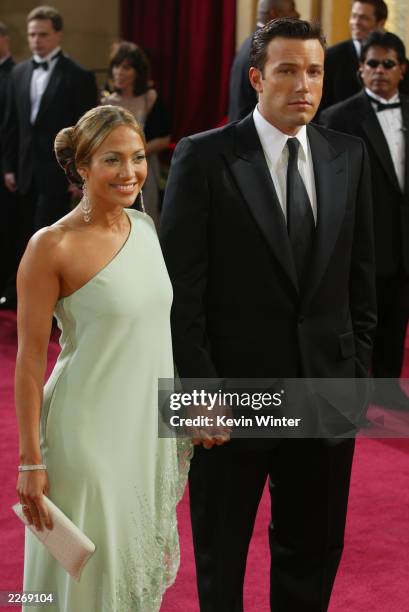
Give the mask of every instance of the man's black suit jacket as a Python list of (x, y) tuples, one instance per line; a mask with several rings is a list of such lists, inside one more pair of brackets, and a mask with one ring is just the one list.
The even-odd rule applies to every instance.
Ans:
[[(2, 126), (5, 114), (6, 106), (6, 99), (9, 81), (11, 71), (15, 64), (15, 62), (11, 56), (0, 65), (0, 128)], [(0, 140), (0, 147), (1, 145), (1, 139)]]
[[(4, 144), (4, 137), (3, 128), (6, 109), (7, 92), (8, 92), (10, 78), (10, 74), (15, 64), (15, 62), (11, 56), (0, 65), (0, 161), (3, 154)], [(3, 187), (3, 177), (0, 177), (0, 188)]]
[(404, 193), (400, 188), (388, 145), (382, 129), (375, 112), (365, 92), (360, 93), (343, 102), (323, 111), (320, 116), (320, 122), (325, 126), (346, 133), (358, 136), (365, 141), (370, 156), (373, 196), (376, 260), (377, 274), (381, 276), (394, 276), (402, 264), (409, 275), (409, 98), (401, 94), (402, 112), (402, 117), (405, 130), (406, 148), (406, 168)]
[(249, 80), (250, 58), (251, 44), (253, 35), (250, 35), (242, 44), (234, 59), (230, 75), (229, 98), (228, 117), (229, 121), (236, 121), (242, 119), (250, 113), (255, 107), (257, 103), (257, 95)]
[(299, 377), (344, 377), (365, 376), (369, 366), (376, 319), (372, 210), (368, 161), (364, 144), (358, 139), (313, 126), (307, 127), (315, 171), (318, 215), (315, 249), (306, 292), (300, 295), (285, 219), (277, 197), (255, 127), (253, 118), (251, 114), (241, 122), (183, 139), (175, 150), (166, 191), (161, 222), (161, 238), (165, 259), (174, 289), (172, 324), (175, 360), (180, 377), (231, 377), (240, 378)]
[(82, 114), (97, 104), (97, 89), (94, 75), (66, 56), (62, 54), (58, 59), (42, 98), (37, 117), (33, 125), (30, 121), (30, 86), (33, 69), (31, 58), (15, 66), (11, 74), (10, 85), (8, 92), (6, 113), (3, 133), (4, 137), (3, 172), (12, 172), (16, 174), (19, 191), (24, 194), (29, 190), (34, 176), (40, 191), (50, 194), (57, 194), (67, 190), (67, 181), (63, 172), (59, 167), (56, 161), (53, 148), (55, 136), (62, 128), (74, 125)]
[[(337, 44), (327, 49), (326, 53), (324, 66), (325, 70), (324, 75), (323, 95), (320, 107), (320, 112), (326, 108), (337, 103), (345, 100), (362, 90), (362, 84), (358, 77), (359, 62), (353, 41), (350, 39)], [(409, 70), (407, 70), (404, 78), (401, 83), (400, 91), (409, 95)]]

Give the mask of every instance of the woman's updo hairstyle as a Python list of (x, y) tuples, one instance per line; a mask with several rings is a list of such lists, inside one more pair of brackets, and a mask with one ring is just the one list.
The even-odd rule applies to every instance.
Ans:
[(133, 129), (140, 137), (145, 148), (146, 142), (142, 128), (131, 112), (119, 106), (104, 105), (91, 109), (80, 118), (75, 126), (62, 129), (57, 135), (54, 142), (54, 150), (59, 165), (63, 168), (70, 183), (81, 186), (84, 181), (76, 169), (89, 165), (93, 154), (112, 131), (119, 126), (127, 126)]

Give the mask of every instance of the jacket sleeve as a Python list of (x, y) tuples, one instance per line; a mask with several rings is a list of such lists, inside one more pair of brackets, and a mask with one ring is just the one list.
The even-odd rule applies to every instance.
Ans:
[(3, 123), (1, 127), (1, 131), (2, 143), (1, 147), (2, 159), (2, 169), (3, 173), (11, 172), (16, 173), (18, 165), (18, 123), (16, 103), (16, 96), (13, 76), (11, 75), (9, 79), (6, 93), (5, 112)]
[(350, 307), (356, 347), (357, 377), (368, 376), (377, 322), (374, 239), (372, 197), (369, 160), (365, 145), (361, 140), (362, 152), (360, 162), (360, 175), (357, 195), (349, 287), (350, 293)]
[(165, 260), (173, 287), (174, 297), (171, 318), (173, 343), (176, 366), (180, 376), (186, 378), (202, 378), (217, 377), (216, 368), (212, 360), (206, 326), (206, 299), (208, 264), (208, 216), (210, 196), (208, 182), (200, 162), (196, 143), (186, 137), (177, 145), (173, 158), (165, 195), (161, 220), (160, 237)]
[(76, 105), (76, 121), (88, 110), (98, 105), (98, 93), (95, 75), (89, 71), (83, 70), (77, 86)]

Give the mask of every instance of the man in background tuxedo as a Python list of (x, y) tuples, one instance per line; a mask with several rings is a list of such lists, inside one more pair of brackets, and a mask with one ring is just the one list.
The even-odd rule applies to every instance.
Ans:
[[(330, 47), (326, 52), (323, 96), (320, 107), (320, 112), (324, 109), (348, 98), (362, 90), (358, 76), (360, 52), (362, 43), (372, 31), (383, 29), (388, 16), (388, 8), (384, 0), (362, 0), (352, 2), (351, 14), (349, 22), (352, 38)], [(409, 93), (409, 74), (401, 81), (400, 88), (405, 93)]]
[[(34, 8), (27, 17), (28, 41), (34, 57), (17, 65), (11, 74), (3, 132), (4, 136), (3, 167), (5, 184), (11, 192), (18, 191), (22, 196), (20, 227), (20, 255), (33, 232), (56, 221), (69, 211), (70, 195), (66, 178), (56, 161), (53, 148), (54, 138), (61, 128), (73, 125), (84, 112), (97, 105), (97, 89), (94, 75), (83, 68), (65, 55), (60, 48), (63, 25), (62, 18), (56, 9), (46, 6)], [(15, 298), (10, 294), (9, 302)]]
[(392, 407), (409, 409), (409, 400), (400, 388), (398, 381), (401, 372), (409, 308), (409, 98), (398, 91), (406, 69), (404, 43), (393, 33), (373, 32), (362, 45), (360, 73), (365, 87), (364, 91), (322, 112), (320, 120), (323, 125), (345, 133), (356, 135), (365, 140), (369, 153), (372, 173), (377, 284), (378, 324), (373, 357), (372, 369), (375, 377), (392, 379), (376, 385), (374, 400), (380, 404)]
[[(259, 99), (256, 109), (241, 121), (181, 140), (175, 149), (166, 190), (161, 223), (161, 243), (174, 291), (172, 331), (176, 367), (181, 378), (237, 379), (284, 378), (346, 378), (367, 377), (376, 323), (373, 235), (369, 167), (364, 143), (355, 138), (310, 125), (322, 95), (324, 43), (319, 27), (297, 19), (277, 19), (255, 32), (252, 45), (250, 79)], [(325, 438), (235, 439), (206, 451), (218, 438), (214, 436), (196, 447), (189, 475), (191, 512), (201, 612), (242, 612), (246, 559), (258, 505), (268, 477), (271, 483), (272, 517), (269, 534), (271, 557), (271, 609), (275, 612), (325, 612), (342, 552), (354, 439)], [(332, 420), (330, 405), (322, 418)]]
[[(16, 214), (16, 195), (11, 193), (5, 186), (2, 173), (0, 173), (0, 192), (1, 212), (2, 220), (0, 224), (0, 296), (2, 295), (9, 277), (15, 267), (15, 259), (16, 255), (15, 250)], [(8, 29), (6, 25), (0, 22), (0, 165), (2, 157), (2, 145), (4, 138), (1, 131), (1, 127), (4, 121), (6, 101), (6, 97), (11, 71), (15, 63), (11, 55)]]
[[(242, 44), (234, 59), (230, 75), (229, 105), (228, 114), (229, 121), (240, 120), (253, 110), (257, 103), (257, 96), (255, 91), (251, 85), (249, 80), (250, 58), (252, 35), (250, 35)], [(257, 10), (257, 28), (260, 28), (273, 19), (285, 17), (299, 18), (299, 14), (296, 9), (296, 4), (294, 0), (259, 0)]]

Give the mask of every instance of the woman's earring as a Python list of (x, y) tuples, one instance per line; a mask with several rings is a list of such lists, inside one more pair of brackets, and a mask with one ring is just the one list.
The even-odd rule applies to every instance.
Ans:
[(82, 185), (83, 196), (81, 200), (81, 209), (83, 214), (83, 218), (86, 223), (89, 223), (91, 220), (91, 215), (92, 207), (90, 201), (89, 202), (87, 183), (85, 179), (84, 178), (83, 187)]
[(146, 211), (144, 206), (143, 193), (141, 188), (140, 193), (140, 202), (143, 213), (146, 214)]

